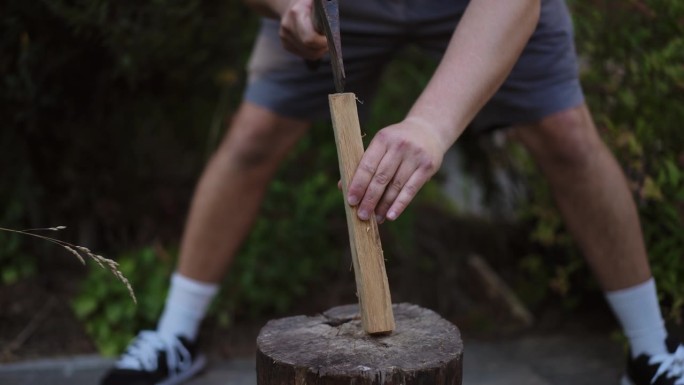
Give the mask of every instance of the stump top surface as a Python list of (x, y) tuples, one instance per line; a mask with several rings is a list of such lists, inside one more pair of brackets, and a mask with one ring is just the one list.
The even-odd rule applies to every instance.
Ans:
[(257, 340), (257, 346), (260, 351), (271, 359), (298, 367), (323, 368), (337, 373), (367, 371), (390, 371), (395, 368), (406, 370), (423, 370), (442, 366), (447, 362), (462, 358), (463, 346), (458, 328), (432, 311), (412, 304), (393, 305), (396, 324), (396, 330), (389, 335), (373, 336), (366, 334), (361, 325), (358, 305), (348, 305), (336, 307), (316, 316), (296, 316), (269, 321), (261, 330)]

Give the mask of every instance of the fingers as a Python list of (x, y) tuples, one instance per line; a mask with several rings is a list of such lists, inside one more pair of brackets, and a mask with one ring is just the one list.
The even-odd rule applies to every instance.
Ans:
[(423, 172), (418, 168), (410, 177), (406, 184), (403, 185), (399, 193), (395, 198), (387, 199), (386, 202), (390, 207), (385, 214), (377, 214), (382, 217), (381, 223), (386, 218), (392, 221), (398, 218), (408, 206), (422, 186), (425, 184), (430, 177), (430, 175)]
[[(392, 180), (387, 186), (382, 197), (375, 210), (376, 219), (380, 224), (386, 219), (393, 220), (397, 218), (399, 214), (403, 211), (411, 200), (415, 195), (418, 189), (414, 185), (420, 180), (413, 175), (417, 173), (417, 165), (413, 162), (403, 162), (400, 166)], [(402, 205), (395, 204), (399, 198)], [(402, 191), (405, 194), (402, 196)]]
[[(381, 199), (384, 195), (391, 181), (393, 181), (400, 165), (404, 165), (407, 163), (402, 161), (398, 152), (394, 151), (387, 151), (384, 154), (377, 167), (369, 165), (363, 168), (366, 180), (369, 176), (368, 185), (358, 208), (357, 214), (361, 220), (367, 220), (373, 214)], [(369, 173), (371, 169), (376, 169), (373, 174)]]
[(364, 154), (349, 186), (348, 199), (349, 205), (358, 206), (357, 215), (362, 220), (367, 220), (375, 213), (379, 222), (383, 221), (386, 213), (391, 207), (394, 201), (400, 194), (405, 184), (416, 170), (417, 166), (413, 158), (406, 153), (402, 142), (394, 143), (381, 132), (373, 140)]
[(279, 32), (281, 40), (285, 49), (297, 55), (309, 60), (315, 60), (320, 58), (328, 51), (327, 41), (326, 37), (315, 30), (313, 25), (311, 11), (311, 1), (297, 1), (285, 13), (282, 18)]
[[(367, 189), (376, 173), (381, 162), (387, 151), (387, 148), (382, 141), (373, 139), (363, 156), (348, 188), (347, 201), (352, 206), (357, 206), (364, 200), (369, 199), (366, 196)], [(368, 211), (369, 204), (366, 202), (365, 211), (358, 213), (360, 219), (367, 220), (372, 210)], [(380, 177), (380, 181), (376, 180), (376, 184), (382, 182), (383, 177)]]
[(407, 130), (401, 126), (389, 126), (385, 131), (381, 130), (371, 142), (358, 167), (349, 185), (347, 197), (348, 203), (353, 206), (358, 206), (357, 213), (360, 220), (368, 220), (371, 215), (375, 215), (378, 222), (382, 223), (385, 219), (394, 220), (404, 211), (420, 189), (439, 168), (441, 152), (431, 141), (425, 139), (426, 135), (411, 130)]
[[(373, 213), (380, 224), (386, 219), (395, 220), (404, 211), (420, 189), (432, 175), (426, 167), (422, 167), (415, 157), (403, 157), (399, 151), (387, 151), (376, 167), (372, 167), (375, 158), (371, 158), (365, 166), (360, 166), (350, 185), (348, 202), (352, 205), (357, 205), (351, 202), (356, 201), (358, 206), (357, 214), (360, 220), (368, 220)], [(365, 186), (365, 191), (361, 193)]]

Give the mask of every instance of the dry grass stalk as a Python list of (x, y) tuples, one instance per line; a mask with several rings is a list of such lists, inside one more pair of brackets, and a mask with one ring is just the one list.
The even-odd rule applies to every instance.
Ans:
[(93, 253), (92, 251), (85, 247), (72, 244), (68, 242), (34, 233), (34, 231), (57, 231), (66, 229), (66, 226), (58, 226), (56, 227), (31, 229), (21, 230), (17, 230), (0, 227), (0, 231), (5, 231), (34, 237), (42, 239), (56, 244), (62, 247), (77, 257), (82, 264), (86, 265), (85, 257), (87, 257), (95, 262), (102, 268), (108, 270), (125, 285), (133, 301), (137, 304), (137, 299), (131, 285), (118, 268), (118, 263), (114, 261)]

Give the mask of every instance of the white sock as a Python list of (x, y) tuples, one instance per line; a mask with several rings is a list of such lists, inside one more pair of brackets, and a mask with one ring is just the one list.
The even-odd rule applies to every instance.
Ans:
[(219, 288), (219, 284), (208, 283), (197, 281), (183, 276), (175, 272), (171, 279), (171, 283), (164, 310), (158, 324), (157, 330), (160, 334), (170, 336), (183, 336), (193, 341), (195, 340), (201, 323), (211, 302), (217, 293)]
[(607, 300), (617, 318), (622, 326), (624, 332), (629, 340), (633, 358), (643, 353), (650, 355), (668, 353), (664, 341), (667, 334), (662, 317), (657, 296), (655, 282), (652, 278), (644, 283), (629, 288), (605, 293)]

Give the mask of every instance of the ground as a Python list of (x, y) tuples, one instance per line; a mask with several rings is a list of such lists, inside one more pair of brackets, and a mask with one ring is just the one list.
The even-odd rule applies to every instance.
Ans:
[[(441, 210), (425, 207), (423, 217), (416, 219), (416, 245), (411, 251), (403, 250), (388, 234), (383, 234), (383, 244), (388, 261), (388, 273), (394, 302), (409, 302), (434, 310), (457, 325), (465, 336), (491, 340), (519, 335), (533, 330), (537, 334), (552, 331), (612, 333), (617, 326), (600, 296), (586, 300), (582, 307), (572, 309), (562, 306), (562, 301), (552, 301), (529, 310), (535, 318), (533, 326), (526, 325), (519, 315), (512, 314), (510, 305), (483, 293), (483, 287), (467, 263), (467, 257), (476, 252), (485, 256), (493, 271), (505, 278), (514, 269), (511, 260), (520, 250), (520, 236), (515, 228), (508, 224), (494, 224), (470, 218), (456, 218), (442, 214)], [(77, 293), (79, 280), (88, 272), (79, 265), (58, 263), (64, 256), (55, 256), (57, 261), (40, 270), (37, 276), (0, 288), (0, 319), (0, 362), (7, 362), (67, 355), (96, 353), (96, 348), (71, 310), (70, 300)], [(354, 302), (354, 283), (350, 274), (341, 274), (326, 283), (325, 288), (315, 287), (286, 314), (269, 314), (257, 319), (239, 319), (229, 328), (221, 328), (209, 322), (204, 325), (202, 336), (208, 349), (220, 357), (241, 357), (253, 355), (256, 335), (268, 319), (295, 314), (314, 314), (338, 305)]]

